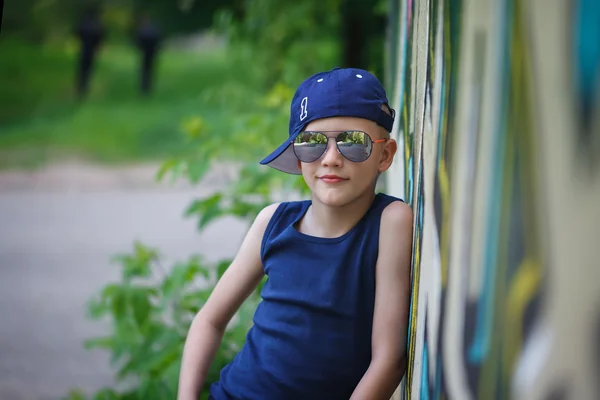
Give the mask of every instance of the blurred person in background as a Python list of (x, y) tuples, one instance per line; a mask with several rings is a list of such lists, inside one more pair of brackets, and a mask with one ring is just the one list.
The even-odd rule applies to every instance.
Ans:
[(92, 5), (87, 8), (82, 18), (75, 29), (75, 33), (80, 43), (80, 47), (77, 74), (77, 78), (76, 87), (78, 96), (82, 98), (87, 95), (89, 88), (89, 83), (93, 70), (96, 56), (105, 36), (105, 30), (100, 17), (100, 8), (96, 5)]
[(161, 38), (161, 34), (157, 25), (147, 13), (143, 13), (138, 21), (135, 32), (135, 42), (140, 52), (140, 90), (142, 95), (148, 95), (151, 93), (156, 59), (159, 50)]

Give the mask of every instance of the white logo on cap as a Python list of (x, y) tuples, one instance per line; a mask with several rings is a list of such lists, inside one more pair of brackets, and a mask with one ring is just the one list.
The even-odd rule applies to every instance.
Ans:
[(303, 121), (307, 116), (307, 109), (308, 97), (304, 97), (301, 102), (300, 120)]

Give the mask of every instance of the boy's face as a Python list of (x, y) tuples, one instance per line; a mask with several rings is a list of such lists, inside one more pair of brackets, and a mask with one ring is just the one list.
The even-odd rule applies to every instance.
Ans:
[[(390, 166), (397, 148), (396, 140), (390, 139), (384, 142), (372, 144), (372, 151), (368, 159), (362, 162), (352, 162), (339, 153), (333, 139), (329, 139), (327, 150), (319, 159), (311, 163), (306, 163), (298, 161), (298, 165), (307, 184), (316, 198), (325, 205), (334, 206), (343, 206), (364, 195), (373, 192), (378, 173), (386, 171)], [(341, 131), (357, 130), (366, 132), (374, 142), (379, 139), (386, 139), (390, 136), (385, 130), (374, 122), (366, 119), (350, 117), (333, 117), (311, 121), (304, 130), (324, 132), (329, 137), (334, 137)], [(342, 179), (332, 179), (327, 176), (334, 176)]]

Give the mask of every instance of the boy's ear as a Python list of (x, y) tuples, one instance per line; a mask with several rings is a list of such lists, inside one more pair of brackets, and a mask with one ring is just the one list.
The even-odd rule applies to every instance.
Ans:
[(394, 157), (397, 150), (397, 143), (394, 139), (390, 139), (386, 141), (384, 146), (379, 164), (379, 169), (378, 167), (379, 172), (384, 172), (391, 166)]

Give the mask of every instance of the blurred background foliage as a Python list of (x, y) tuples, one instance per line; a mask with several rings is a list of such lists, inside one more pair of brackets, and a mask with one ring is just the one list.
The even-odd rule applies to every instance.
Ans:
[[(355, 0), (109, 0), (93, 2), (77, 0), (19, 0), (5, 3), (0, 50), (0, 168), (40, 167), (49, 162), (71, 158), (104, 163), (160, 162), (156, 179), (168, 180), (185, 179), (200, 185), (205, 174), (218, 163), (235, 165), (238, 175), (224, 189), (205, 198), (191, 199), (185, 215), (197, 219), (199, 231), (218, 218), (232, 215), (250, 223), (264, 206), (289, 193), (308, 195), (303, 179), (257, 165), (258, 161), (278, 145), (287, 135), (290, 101), (296, 86), (311, 74), (340, 65), (365, 68), (383, 78), (386, 0)], [(112, 355), (116, 385), (91, 395), (75, 390), (67, 396), (71, 399), (175, 399), (181, 351), (190, 322), (231, 260), (209, 264), (199, 255), (175, 266), (160, 266), (160, 251), (135, 242), (131, 253), (114, 258), (122, 270), (122, 279), (101, 289), (88, 306), (90, 318), (112, 320), (112, 328), (105, 337), (91, 338), (86, 346), (103, 348)], [(80, 14), (92, 4), (99, 6), (107, 35), (99, 53), (91, 82), (90, 94), (85, 100), (78, 100), (74, 90), (78, 43), (72, 35)], [(139, 57), (131, 39), (134, 24), (140, 13), (148, 13), (160, 27), (164, 41), (158, 60), (155, 89), (150, 97), (142, 97), (137, 93)], [(259, 287), (242, 308), (228, 330), (206, 386), (218, 378), (218, 373), (244, 342), (259, 295)]]

